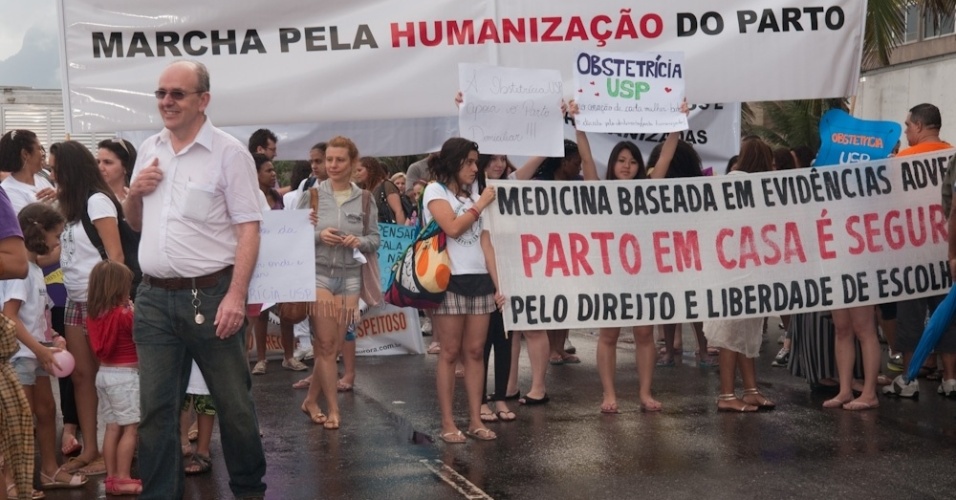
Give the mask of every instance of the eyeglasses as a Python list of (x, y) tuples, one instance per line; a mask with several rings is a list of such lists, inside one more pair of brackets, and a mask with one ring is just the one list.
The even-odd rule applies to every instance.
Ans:
[(174, 101), (180, 101), (184, 99), (187, 95), (194, 94), (200, 94), (205, 92), (203, 91), (193, 91), (173, 90), (169, 91), (160, 89), (153, 92), (157, 100), (163, 100), (168, 94)]

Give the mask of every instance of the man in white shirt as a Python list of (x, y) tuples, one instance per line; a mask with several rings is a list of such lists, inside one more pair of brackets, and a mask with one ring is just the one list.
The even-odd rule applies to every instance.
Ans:
[(258, 252), (261, 215), (258, 184), (252, 158), (241, 143), (213, 126), (204, 112), (211, 99), (208, 70), (199, 62), (180, 61), (170, 64), (161, 74), (156, 94), (165, 129), (145, 141), (141, 147), (124, 210), (129, 224), (143, 235), (139, 258), (144, 276), (137, 298), (134, 331), (140, 363), (142, 419), (139, 428), (139, 470), (143, 480), (141, 499), (182, 498), (184, 491), (184, 472), (179, 440), (179, 416), (193, 359), (197, 363), (215, 400), (220, 422), (223, 450), (230, 477), (229, 486), (236, 498), (263, 498), (266, 487), (262, 480), (266, 467), (251, 391), (251, 378), (246, 360), (244, 335), (235, 335), (243, 329), (247, 290)]

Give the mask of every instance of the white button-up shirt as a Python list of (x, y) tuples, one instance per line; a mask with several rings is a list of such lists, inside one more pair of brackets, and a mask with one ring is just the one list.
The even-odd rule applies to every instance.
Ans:
[(242, 143), (213, 126), (207, 117), (195, 140), (177, 154), (173, 151), (168, 128), (149, 138), (141, 145), (133, 174), (133, 179), (156, 158), (164, 176), (156, 190), (143, 198), (142, 238), (139, 249), (139, 260), (143, 273), (159, 278), (198, 277), (213, 273), (235, 263), (237, 240), (234, 224), (262, 220), (257, 174), (253, 160)]

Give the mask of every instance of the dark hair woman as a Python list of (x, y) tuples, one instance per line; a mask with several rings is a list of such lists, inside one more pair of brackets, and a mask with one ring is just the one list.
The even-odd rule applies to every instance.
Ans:
[[(649, 175), (638, 147), (630, 141), (621, 141), (612, 148), (607, 164), (606, 180), (637, 180), (651, 178), (661, 178), (668, 174), (674, 152), (679, 141), (680, 133), (670, 133), (654, 159), (656, 166)], [(640, 407), (645, 411), (660, 411), (663, 405), (653, 397), (651, 389), (656, 357), (652, 326), (636, 326), (632, 328), (636, 346), (635, 357), (638, 371)], [(597, 364), (603, 390), (603, 396), (600, 411), (607, 414), (614, 414), (619, 412), (616, 396), (615, 383), (617, 343), (622, 329), (618, 328), (600, 328), (597, 352)], [(582, 168), (585, 180), (596, 182), (599, 178), (587, 135), (583, 132), (577, 130), (576, 135), (582, 161)], [(577, 112), (577, 105), (571, 104), (572, 114)]]
[(103, 259), (84, 228), (83, 217), (88, 217), (103, 243), (105, 251), (110, 259), (122, 263), (124, 259), (119, 233), (117, 203), (114, 193), (104, 180), (93, 155), (78, 141), (65, 141), (60, 144), (57, 154), (57, 178), (60, 209), (67, 222), (61, 237), (61, 253), (60, 262), (68, 297), (65, 315), (65, 333), (68, 349), (75, 357), (75, 367), (72, 376), (83, 441), (82, 453), (65, 464), (65, 470), (95, 472), (105, 468), (99, 457), (97, 438), (97, 397), (94, 385), (97, 367), (90, 343), (85, 334), (87, 290), (91, 269)]
[(137, 152), (131, 143), (121, 138), (102, 140), (98, 145), (97, 156), (97, 163), (104, 179), (118, 200), (122, 202), (126, 198), (130, 179), (137, 156)]
[(270, 209), (275, 210), (284, 208), (282, 197), (274, 187), (276, 182), (276, 172), (272, 161), (265, 155), (258, 153), (252, 155), (257, 172), (259, 187), (263, 194)]
[(436, 376), (438, 399), (441, 412), (441, 439), (449, 443), (461, 443), (466, 439), (455, 423), (452, 408), (455, 380), (454, 367), (460, 355), (464, 366), (469, 420), (467, 435), (480, 440), (496, 439), (496, 434), (484, 426), (480, 416), (484, 348), (489, 325), (489, 314), (503, 304), (504, 298), (497, 294), (497, 275), (491, 241), (480, 213), (495, 199), (494, 189), (487, 188), (479, 194), (475, 190), (478, 173), (478, 144), (462, 138), (451, 138), (444, 143), (439, 154), (428, 162), (428, 166), (437, 182), (428, 185), (423, 194), (423, 222), (428, 225), (433, 219), (447, 236), (447, 250), (451, 266), (451, 278), (443, 303), (432, 314), (435, 333), (441, 346)]
[[(762, 327), (764, 318), (711, 320), (704, 323), (704, 331), (709, 343), (720, 349), (719, 359), (720, 391), (717, 402), (717, 411), (753, 412), (759, 409), (772, 409), (776, 405), (764, 396), (757, 387), (755, 360), (759, 353), (762, 340)], [(742, 142), (739, 159), (733, 170), (729, 175), (768, 172), (772, 170), (773, 155), (771, 148), (758, 138), (753, 138)], [(738, 369), (744, 386), (743, 397), (738, 397), (734, 389), (736, 373)]]
[(51, 202), (56, 199), (56, 193), (51, 183), (39, 174), (43, 171), (45, 153), (35, 133), (28, 130), (12, 130), (0, 136), (0, 171), (11, 173), (0, 184), (6, 192), (16, 213), (29, 204), (36, 202)]
[(401, 225), (405, 224), (407, 215), (401, 201), (401, 193), (394, 183), (388, 177), (385, 167), (375, 157), (362, 157), (355, 171), (353, 180), (362, 188), (371, 192), (378, 206), (378, 222), (392, 223)]

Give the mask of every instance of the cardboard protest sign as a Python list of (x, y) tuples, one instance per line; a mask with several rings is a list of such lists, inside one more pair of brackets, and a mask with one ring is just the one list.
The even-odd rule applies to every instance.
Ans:
[(940, 203), (940, 188), (947, 162), (956, 150), (834, 167), (687, 179), (596, 182), (536, 182), (496, 181), (497, 199), (489, 209), (501, 291), (509, 299), (504, 315), (506, 327), (515, 330), (626, 326), (762, 316), (843, 308), (943, 294), (952, 286), (947, 260), (947, 220)]
[(275, 210), (263, 212), (263, 220), (260, 226), (260, 246), (257, 262), (250, 283), (247, 300), (251, 304), (266, 304), (315, 301), (315, 233), (309, 217), (309, 210)]
[[(682, 140), (693, 146), (701, 158), (703, 169), (723, 174), (729, 159), (739, 153), (740, 137), (740, 103), (718, 103), (716, 104), (689, 104), (690, 112), (688, 119), (689, 128), (680, 132)], [(639, 147), (646, 162), (654, 148), (665, 141), (668, 134), (662, 133), (605, 133), (588, 132), (587, 136), (598, 172), (598, 178), (604, 178), (610, 154), (616, 144), (621, 141), (630, 141)], [(576, 136), (572, 117), (567, 116), (565, 120), (565, 139), (575, 140)]]
[(819, 129), (821, 145), (813, 166), (823, 166), (863, 162), (883, 159), (888, 157), (899, 139), (902, 129), (897, 122), (859, 119), (839, 109), (831, 109), (821, 117)]
[(563, 156), (563, 137), (561, 117), (562, 79), (559, 71), (499, 67), (487, 65), (461, 63), (459, 67), (459, 85), (464, 99), (459, 109), (459, 125), (460, 135), (479, 144), (482, 153), (542, 156)]
[(681, 104), (684, 98), (684, 73), (683, 54), (674, 52), (640, 53), (582, 52), (576, 57), (574, 65), (574, 96), (581, 111), (575, 118), (579, 130), (590, 132), (651, 133), (664, 133), (688, 129), (687, 118), (681, 111)]
[(360, 356), (370, 356), (412, 354), (424, 354), (425, 350), (417, 310), (410, 308), (398, 308), (390, 303), (368, 310), (356, 325), (356, 354)]

